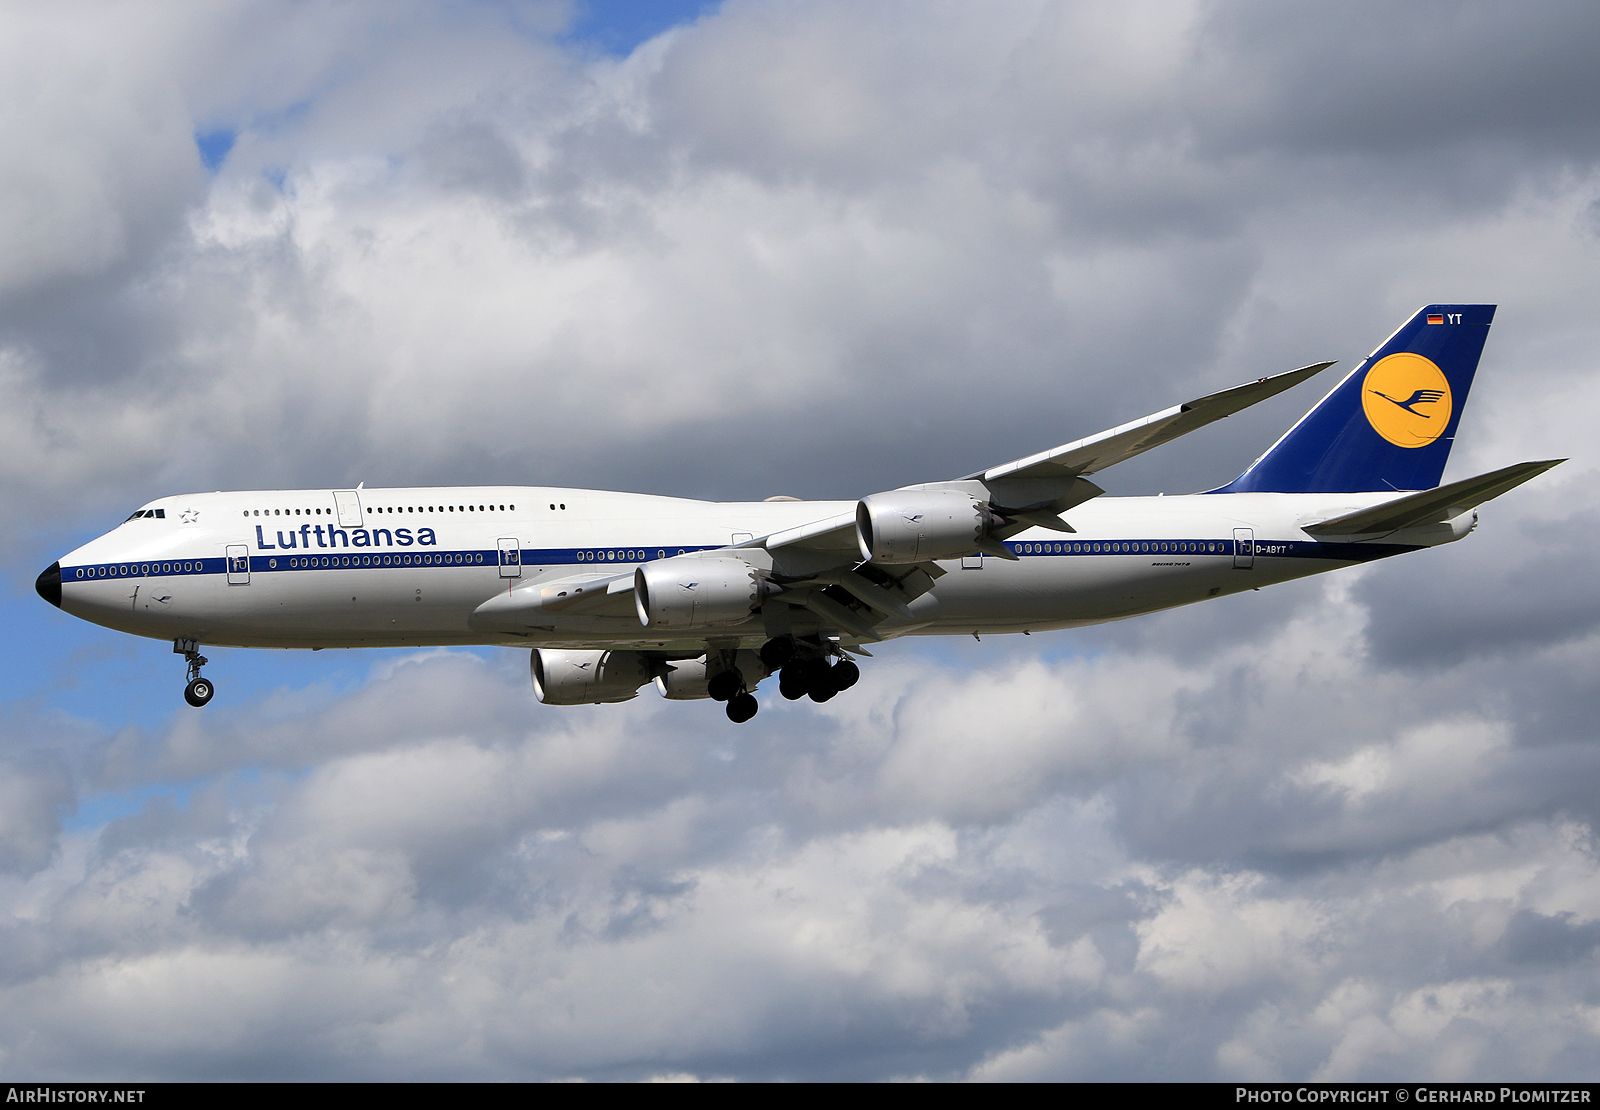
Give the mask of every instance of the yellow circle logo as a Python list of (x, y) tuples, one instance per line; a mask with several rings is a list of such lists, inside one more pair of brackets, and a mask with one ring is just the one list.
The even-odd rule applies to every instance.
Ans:
[(1404, 448), (1419, 448), (1433, 443), (1445, 430), (1452, 414), (1452, 400), (1448, 381), (1437, 365), (1423, 355), (1405, 352), (1385, 357), (1374, 365), (1365, 377), (1362, 388), (1363, 410), (1372, 427), (1388, 442)]

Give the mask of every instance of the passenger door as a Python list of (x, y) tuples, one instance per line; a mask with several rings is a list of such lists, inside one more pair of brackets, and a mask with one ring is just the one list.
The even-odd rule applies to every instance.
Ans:
[(1238, 569), (1252, 569), (1254, 554), (1253, 528), (1234, 528), (1233, 568)]
[(496, 540), (499, 554), (499, 576), (503, 578), (516, 578), (521, 576), (520, 541), (513, 537), (503, 537)]
[(364, 526), (364, 517), (358, 491), (352, 490), (333, 491), (339, 526), (343, 528), (355, 528)]
[(226, 545), (226, 557), (227, 585), (250, 585), (249, 548), (245, 545)]

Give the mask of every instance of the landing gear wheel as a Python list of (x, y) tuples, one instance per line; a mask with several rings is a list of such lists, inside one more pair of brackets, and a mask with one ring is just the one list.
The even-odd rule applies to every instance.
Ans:
[(729, 700), (726, 710), (728, 718), (735, 723), (742, 723), (746, 722), (755, 716), (759, 708), (759, 703), (754, 696), (746, 692), (738, 694)]
[(185, 699), (190, 706), (198, 708), (207, 704), (211, 699), (214, 693), (214, 688), (210, 682), (202, 677), (193, 679), (186, 687), (184, 694)]
[(840, 688), (836, 684), (832, 668), (819, 660), (807, 675), (807, 694), (816, 703), (826, 702), (838, 694)]
[(738, 695), (745, 684), (739, 671), (735, 669), (720, 671), (707, 682), (707, 690), (712, 700), (728, 702)]
[(848, 689), (857, 683), (860, 677), (859, 667), (851, 660), (843, 660), (832, 668), (831, 677), (836, 689), (841, 692)]
[(212, 684), (201, 675), (201, 668), (209, 661), (199, 653), (199, 644), (195, 639), (179, 638), (174, 641), (173, 653), (183, 655), (186, 663), (188, 683), (184, 695), (186, 702), (193, 707), (202, 707), (210, 701), (214, 692)]
[(796, 646), (793, 637), (784, 636), (769, 640), (760, 648), (759, 657), (769, 671), (782, 668), (794, 657)]
[(786, 666), (779, 672), (779, 692), (787, 700), (793, 701), (805, 696), (808, 688), (808, 677), (803, 668), (791, 664)]

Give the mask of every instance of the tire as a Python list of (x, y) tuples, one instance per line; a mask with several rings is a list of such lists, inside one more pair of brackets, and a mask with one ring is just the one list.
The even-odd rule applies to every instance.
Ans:
[(719, 672), (707, 682), (707, 691), (713, 700), (727, 702), (737, 696), (744, 684), (741, 674), (736, 670), (731, 669)]
[(818, 660), (806, 673), (806, 692), (814, 702), (824, 702), (831, 699), (840, 691), (836, 684), (833, 673), (834, 668), (829, 667), (825, 662)]
[(198, 708), (207, 704), (211, 699), (214, 693), (214, 686), (204, 677), (195, 679), (186, 686), (184, 693), (185, 699), (190, 706)]
[(759, 704), (756, 698), (748, 693), (741, 693), (729, 700), (726, 710), (728, 718), (735, 723), (744, 723), (755, 716), (759, 708)]
[(777, 637), (766, 642), (760, 650), (759, 657), (769, 671), (782, 668), (793, 658), (796, 649), (793, 637)]
[(841, 692), (850, 688), (858, 682), (860, 677), (859, 667), (852, 661), (844, 660), (832, 667), (832, 677), (835, 687)]
[(806, 696), (808, 685), (807, 676), (803, 670), (792, 665), (783, 667), (779, 674), (779, 692), (787, 700), (793, 701)]

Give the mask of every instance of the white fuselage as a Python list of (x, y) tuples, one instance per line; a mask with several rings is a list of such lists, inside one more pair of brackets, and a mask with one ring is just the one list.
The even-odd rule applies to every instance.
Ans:
[[(295, 648), (487, 644), (704, 651), (706, 632), (663, 634), (644, 627), (634, 613), (584, 617), (516, 630), (474, 627), (473, 612), (487, 600), (551, 572), (621, 575), (647, 560), (710, 551), (853, 510), (854, 502), (717, 503), (646, 495), (535, 486), (234, 492), (182, 495), (152, 501), (143, 513), (60, 559), (63, 610), (125, 633), (214, 645)], [(1459, 538), (1472, 528), (1472, 518), (1353, 543), (1317, 541), (1300, 526), (1382, 502), (1393, 494), (1274, 494), (1254, 493), (1096, 499), (1067, 514), (1075, 534), (1033, 529), (1005, 540), (1016, 562), (990, 556), (942, 561), (935, 587), (910, 603), (914, 621), (898, 615), (877, 627), (879, 636), (1037, 631), (1104, 622), (1270, 584)], [(773, 630), (759, 613), (740, 625), (716, 630), (719, 641), (757, 647)]]

